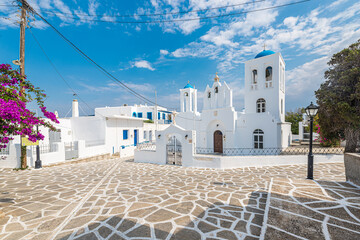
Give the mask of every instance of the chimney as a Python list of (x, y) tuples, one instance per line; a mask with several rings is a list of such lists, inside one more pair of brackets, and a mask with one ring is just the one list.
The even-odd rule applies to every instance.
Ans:
[(58, 111), (55, 111), (54, 113), (57, 119), (59, 116)]
[(75, 98), (72, 103), (72, 117), (79, 117), (79, 113), (78, 102)]

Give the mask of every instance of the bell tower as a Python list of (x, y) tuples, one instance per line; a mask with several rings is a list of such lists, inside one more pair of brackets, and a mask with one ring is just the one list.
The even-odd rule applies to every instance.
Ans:
[(280, 53), (276, 53), (270, 50), (264, 50), (258, 54), (257, 54), (255, 58), (245, 62), (245, 87), (246, 91), (245, 98), (245, 113), (254, 113), (258, 114), (269, 113), (280, 122), (285, 122), (285, 63)]
[(180, 112), (197, 112), (197, 91), (188, 81), (187, 85), (182, 89), (180, 89)]

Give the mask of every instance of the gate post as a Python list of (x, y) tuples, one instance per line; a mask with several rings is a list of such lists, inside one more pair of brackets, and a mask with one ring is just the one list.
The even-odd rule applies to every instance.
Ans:
[[(85, 141), (83, 140), (79, 140), (77, 141), (78, 147), (77, 145), (78, 149), (78, 157), (80, 158), (85, 156), (86, 154), (86, 148)], [(76, 144), (76, 142), (73, 143)]]

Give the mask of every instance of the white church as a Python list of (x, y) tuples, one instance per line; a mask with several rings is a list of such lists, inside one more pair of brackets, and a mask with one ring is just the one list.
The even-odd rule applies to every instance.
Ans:
[(285, 64), (281, 54), (268, 50), (264, 50), (258, 54), (252, 59), (245, 62), (245, 107), (243, 111), (239, 112), (235, 111), (233, 104), (232, 90), (225, 81), (220, 81), (217, 73), (212, 86), (207, 86), (203, 94), (203, 109), (199, 113), (197, 109), (197, 98), (198, 94), (196, 89), (188, 83), (184, 89), (180, 89), (180, 110), (175, 119), (177, 125), (186, 130), (195, 130), (196, 134), (196, 148), (199, 149), (203, 148), (210, 153), (222, 153), (227, 149), (236, 149), (240, 148), (247, 149), (284, 148), (288, 147), (291, 142), (291, 124), (285, 121)]

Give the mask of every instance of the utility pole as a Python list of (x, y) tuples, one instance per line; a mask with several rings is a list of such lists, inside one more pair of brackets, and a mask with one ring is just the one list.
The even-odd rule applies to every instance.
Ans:
[[(27, 23), (27, 13), (25, 8), (25, 4), (26, 0), (18, 0), (21, 4), (21, 8), (20, 27), (20, 60), (19, 58), (20, 64), (20, 74), (21, 76), (25, 76), (25, 30)], [(21, 168), (26, 168), (27, 166), (26, 150), (26, 146), (22, 146), (22, 138), (26, 136), (22, 135), (21, 136)], [(25, 94), (25, 90), (23, 87), (21, 90), (21, 94)]]
[(154, 117), (155, 121), (156, 131), (158, 131), (158, 115), (157, 100), (157, 93), (155, 89), (155, 119)]

